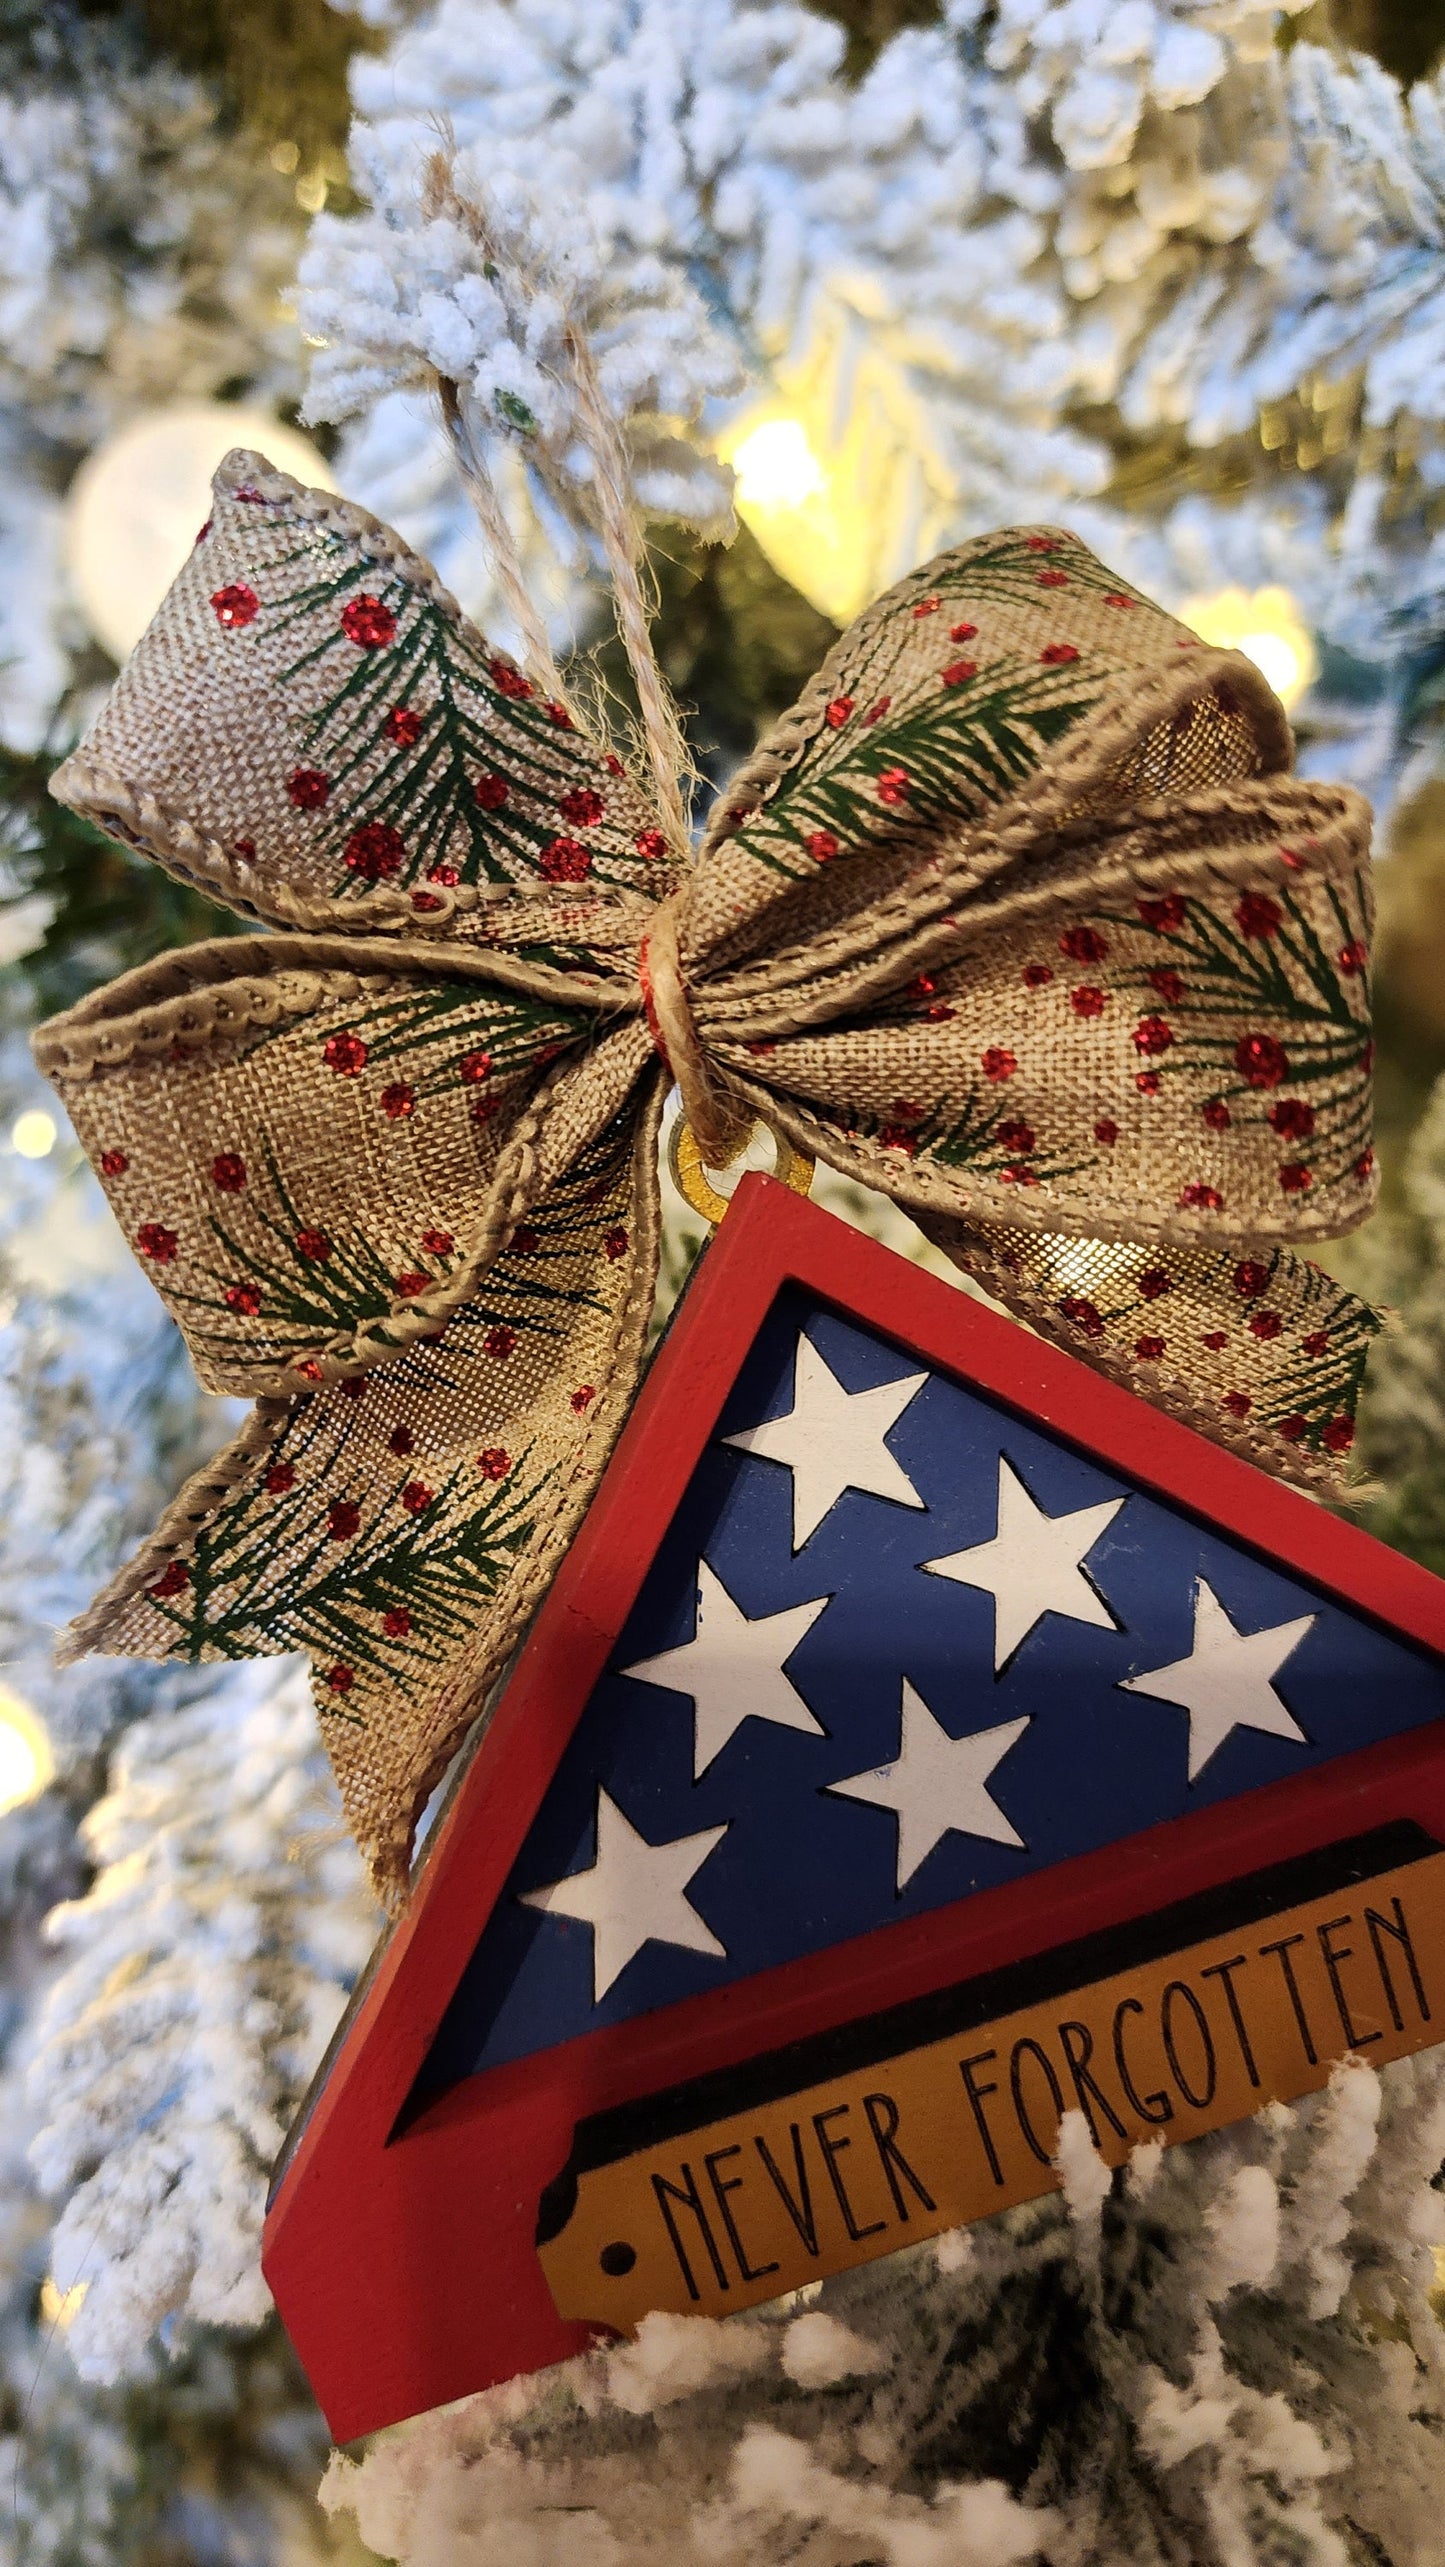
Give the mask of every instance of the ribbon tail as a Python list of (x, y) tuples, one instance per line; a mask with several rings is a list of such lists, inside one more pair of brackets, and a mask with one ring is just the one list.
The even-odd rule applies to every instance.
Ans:
[(1353, 1495), (1348, 1462), (1369, 1350), (1385, 1319), (1316, 1264), (1288, 1248), (1167, 1246), (1062, 1235), (951, 1219), (909, 1206), (911, 1217), (960, 1270), (1029, 1327), (1209, 1438), (1273, 1474), (1337, 1504)]
[(384, 1904), (401, 1911), (416, 1821), (547, 1588), (585, 1510), (634, 1394), (653, 1306), (660, 1244), (656, 1154), (664, 1081), (656, 1073), (528, 1210), (527, 1223), (446, 1328), (365, 1377), (333, 1382), (307, 1396), (261, 1399), (238, 1439), (183, 1489), (148, 1544), (67, 1633), (63, 1651), (211, 1661), (303, 1650), (310, 1655), (321, 1726), (347, 1817)]

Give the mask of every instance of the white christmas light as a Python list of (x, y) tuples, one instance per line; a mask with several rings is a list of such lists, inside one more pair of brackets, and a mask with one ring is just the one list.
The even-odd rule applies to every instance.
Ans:
[(51, 1780), (54, 1770), (54, 1759), (44, 1727), (29, 1705), (7, 1688), (0, 1685), (0, 1816), (38, 1796)]
[(1233, 586), (1208, 597), (1192, 597), (1180, 610), (1181, 620), (1208, 643), (1239, 650), (1254, 662), (1287, 709), (1297, 703), (1317, 676), (1318, 662), (1311, 635), (1290, 592), (1281, 586), (1268, 586), (1252, 592)]
[(118, 662), (127, 658), (185, 560), (209, 511), (211, 475), (229, 449), (252, 446), (309, 487), (336, 488), (325, 459), (308, 439), (260, 409), (194, 399), (138, 414), (86, 459), (73, 483), (67, 507), (66, 558), (78, 603), (94, 635)]
[(795, 508), (826, 489), (826, 475), (811, 447), (801, 420), (783, 417), (763, 421), (746, 433), (733, 449), (730, 458), (737, 476), (737, 495), (740, 503), (764, 509)]
[(12, 1126), (11, 1137), (12, 1146), (21, 1157), (34, 1160), (42, 1159), (50, 1153), (57, 1139), (57, 1127), (52, 1117), (42, 1109), (28, 1109), (19, 1115)]

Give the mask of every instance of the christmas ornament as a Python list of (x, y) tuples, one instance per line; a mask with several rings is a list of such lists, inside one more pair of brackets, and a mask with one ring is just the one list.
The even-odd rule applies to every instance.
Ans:
[(291, 2144), (267, 2220), (266, 2275), (339, 2441), (563, 2356), (656, 2310), (727, 2314), (1053, 2188), (1061, 2113), (1080, 2112), (1105, 2160), (1189, 2138), (1320, 2086), (1348, 2051), (1380, 2063), (1436, 2041), (1445, 2018), (1445, 1584), (763, 1176), (749, 1175), (695, 1278), (579, 1532), (426, 1852), (409, 1914), (382, 1950)]
[(261, 409), (215, 400), (190, 399), (142, 411), (88, 455), (71, 484), (66, 513), (66, 559), (79, 607), (93, 634), (114, 659), (123, 663), (155, 613), (190, 550), (197, 524), (208, 507), (212, 474), (227, 453), (248, 441), (262, 442), (276, 462), (314, 487), (335, 488), (325, 460), (311, 440)]
[(201, 1657), (307, 1648), (348, 1817), (387, 1897), (400, 1900), (413, 1823), (570, 1543), (635, 1388), (656, 1268), (656, 1122), (673, 1077), (704, 1163), (720, 1168), (758, 1117), (792, 1147), (887, 1193), (1034, 1327), (1275, 1472), (1326, 1489), (1337, 1480), (1374, 1316), (1297, 1251), (1370, 1209), (1367, 810), (1349, 790), (1294, 779), (1281, 708), (1247, 659), (1204, 647), (1060, 532), (1016, 529), (946, 553), (869, 608), (733, 784), (690, 860), (637, 587), (614, 573), (648, 727), (650, 793), (547, 683), (488, 646), (400, 540), (355, 509), (240, 452), (221, 468), (203, 536), (86, 740), (55, 780), (69, 804), (276, 933), (203, 945), (147, 965), (43, 1028), (36, 1047), (209, 1388), (257, 1397), (252, 1423), (180, 1496), (144, 1552), (73, 1629), (71, 1649)]

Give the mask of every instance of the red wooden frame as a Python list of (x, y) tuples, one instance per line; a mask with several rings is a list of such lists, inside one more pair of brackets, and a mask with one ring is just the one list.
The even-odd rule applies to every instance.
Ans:
[(780, 1288), (794, 1282), (1242, 1541), (1400, 1635), (1445, 1655), (1445, 1582), (767, 1178), (745, 1177), (648, 1377), (582, 1527), (527, 1638), (487, 1731), (436, 1829), (408, 1915), (387, 1941), (283, 2170), (265, 2225), (265, 2274), (335, 2437), (342, 2441), (582, 2349), (586, 2331), (558, 2319), (533, 2245), (539, 2194), (565, 2163), (577, 2119), (1057, 1945), (1394, 1819), (1413, 1818), (1445, 1841), (1445, 1720), (1179, 1819), (1108, 1847), (745, 1980), (466, 2079), (392, 2136), (437, 2028), (751, 1345)]

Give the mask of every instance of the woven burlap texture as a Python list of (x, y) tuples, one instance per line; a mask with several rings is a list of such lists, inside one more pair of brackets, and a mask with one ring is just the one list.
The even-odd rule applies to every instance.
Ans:
[(958, 548), (900, 584), (862, 617), (720, 803), (694, 863), (676, 853), (623, 759), (472, 630), (427, 566), (363, 513), (238, 453), (221, 468), (205, 534), (56, 790), (64, 801), (271, 931), (199, 946), (132, 973), (42, 1029), (36, 1048), (209, 1386), (258, 1398), (253, 1424), (173, 1505), (152, 1542), (73, 1629), (71, 1648), (208, 1657), (307, 1648), (346, 1811), (385, 1897), (401, 1898), (414, 1819), (542, 1593), (594, 1487), (635, 1386), (656, 1270), (656, 1120), (674, 1066), (700, 1117), (765, 1118), (805, 1150), (893, 1196), (1022, 1317), (1204, 1431), (1310, 1486), (1336, 1484), (1374, 1318), (1297, 1251), (1369, 1211), (1368, 810), (1354, 793), (1293, 778), (1285, 716), (1250, 662), (1206, 648), (1056, 529), (1017, 529)]

